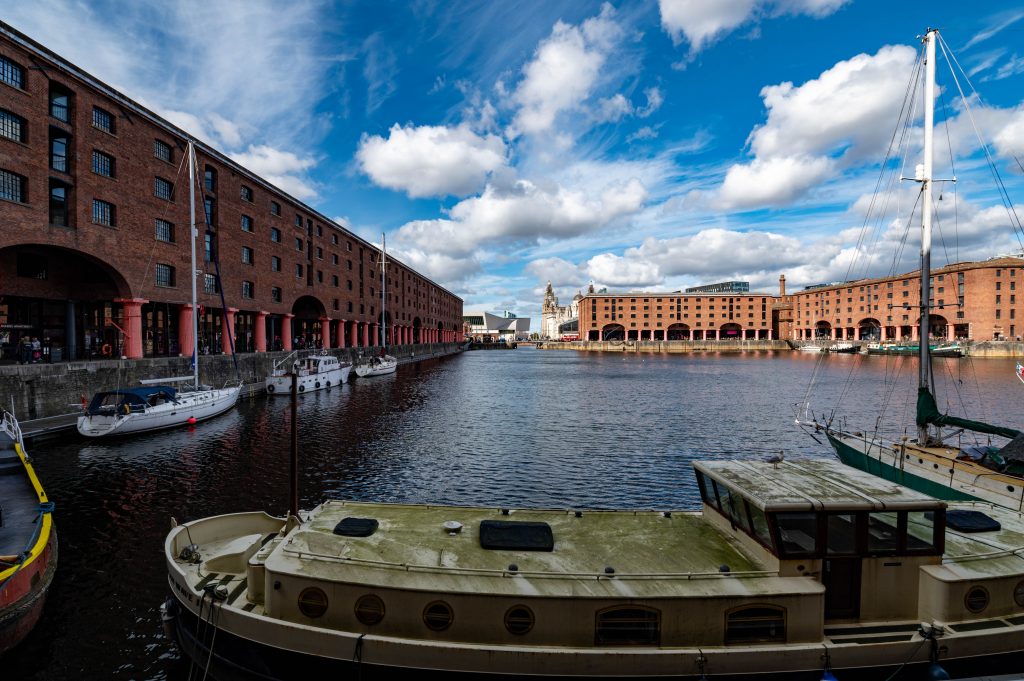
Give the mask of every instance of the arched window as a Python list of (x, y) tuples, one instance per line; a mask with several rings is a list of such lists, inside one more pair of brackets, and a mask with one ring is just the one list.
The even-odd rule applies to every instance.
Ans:
[(759, 642), (786, 642), (786, 611), (782, 607), (770, 605), (754, 605), (752, 606), (743, 606), (727, 612), (726, 619), (725, 643), (730, 644)]
[(655, 609), (637, 605), (626, 606), (615, 606), (599, 611), (596, 618), (595, 639), (597, 645), (660, 645), (660, 612)]

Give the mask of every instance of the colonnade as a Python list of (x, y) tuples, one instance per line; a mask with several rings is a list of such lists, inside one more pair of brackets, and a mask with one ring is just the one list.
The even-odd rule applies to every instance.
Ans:
[[(323, 316), (318, 319), (320, 344), (323, 349), (376, 346), (380, 342), (381, 330), (379, 324), (357, 320), (337, 319)], [(123, 355), (131, 360), (144, 357), (143, 342), (142, 307), (150, 301), (133, 298), (114, 300), (122, 306), (123, 313), (121, 330), (125, 338)], [(459, 337), (456, 331), (397, 324), (387, 327), (385, 345), (402, 345), (458, 342)], [(191, 356), (195, 348), (193, 333), (193, 305), (184, 303), (178, 310), (178, 345), (181, 356)], [(231, 353), (231, 340), (235, 334), (235, 318), (239, 308), (226, 308), (221, 315), (221, 351)], [(256, 353), (268, 351), (267, 322), (270, 312), (256, 311), (253, 338)], [(280, 335), (281, 350), (295, 350), (292, 328), (295, 314), (280, 315), (282, 321)]]

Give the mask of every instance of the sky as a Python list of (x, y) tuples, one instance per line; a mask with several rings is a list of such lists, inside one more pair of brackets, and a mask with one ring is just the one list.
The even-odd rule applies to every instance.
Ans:
[[(789, 289), (915, 269), (917, 236), (909, 230), (917, 185), (891, 178), (913, 175), (921, 150), (920, 102), (904, 106), (927, 27), (938, 27), (942, 36), (936, 104), (936, 165), (937, 189), (936, 265), (1022, 251), (992, 175), (1003, 179), (1013, 205), (1024, 202), (1024, 4), (1008, 1), (910, 3), (887, 0), (639, 0), (612, 2), (565, 0), (291, 0), (287, 3), (258, 0), (15, 0), (0, 10), (3, 20), (374, 244), (385, 234), (388, 253), (464, 298), (466, 311), (509, 311), (539, 321), (544, 288), (550, 280), (563, 305), (580, 289), (663, 292), (725, 280), (749, 280), (752, 290), (776, 292), (782, 273)], [(905, 151), (889, 152), (893, 138), (906, 140)]]

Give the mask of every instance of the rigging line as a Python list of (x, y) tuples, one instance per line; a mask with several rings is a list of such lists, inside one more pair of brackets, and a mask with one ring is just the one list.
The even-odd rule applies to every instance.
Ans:
[[(998, 192), (1013, 226), (1018, 243), (1024, 251), (1024, 242), (1021, 237), (1024, 233), (1024, 228), (1011, 200), (996, 166), (988, 145), (984, 140), (977, 126), (970, 103), (964, 92), (954, 69), (950, 67), (951, 74), (959, 92), (972, 125), (974, 131), (996, 183)], [(947, 57), (947, 61), (956, 64), (973, 93), (977, 98), (980, 105), (985, 106), (983, 101), (967, 75), (951, 53), (947, 53), (944, 42), (940, 36), (939, 44)]]
[[(955, 158), (953, 153), (949, 125), (949, 108), (946, 101), (944, 89), (940, 88), (939, 93), (942, 104), (943, 118), (943, 124), (946, 134), (951, 172), (954, 179), (952, 183), (954, 198), (953, 204), (954, 218), (954, 250), (955, 258), (954, 262), (959, 262), (959, 232), (957, 194), (957, 184), (955, 179), (957, 176)], [(947, 254), (947, 264), (949, 261)]]

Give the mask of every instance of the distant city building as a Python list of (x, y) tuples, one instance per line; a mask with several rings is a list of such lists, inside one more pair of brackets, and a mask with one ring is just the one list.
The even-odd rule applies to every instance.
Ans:
[[(542, 306), (541, 338), (555, 339), (560, 338), (562, 334), (558, 328), (564, 324), (578, 319), (578, 304), (583, 295), (579, 290), (569, 305), (565, 306), (559, 306), (559, 301), (553, 290), (551, 282), (548, 281)], [(594, 293), (594, 288), (592, 282), (588, 288), (588, 295)]]
[(468, 312), (463, 318), (465, 335), (473, 338), (474, 341), (481, 342), (486, 340), (495, 341), (503, 339), (509, 341), (528, 338), (530, 330), (530, 318), (518, 317), (514, 314), (506, 311), (497, 315), (482, 311), (480, 312)]
[(728, 281), (718, 283), (686, 288), (684, 293), (746, 293), (750, 291), (749, 282), (739, 281)]

